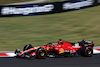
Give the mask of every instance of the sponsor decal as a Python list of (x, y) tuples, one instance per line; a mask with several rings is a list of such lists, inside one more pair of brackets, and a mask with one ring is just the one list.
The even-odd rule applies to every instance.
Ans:
[(47, 47), (47, 50), (49, 50), (49, 47)]
[(30, 48), (30, 50), (34, 50), (34, 48)]
[(93, 4), (94, 2), (94, 0), (85, 0), (87, 1), (83, 1), (74, 3), (64, 3), (63, 6), (63, 10), (74, 9), (80, 9), (82, 7), (89, 6)]
[(68, 52), (66, 53), (70, 52), (71, 54), (76, 52), (74, 49), (72, 50), (65, 50), (65, 52)]
[(37, 5), (33, 5), (33, 7), (27, 7), (23, 8), (9, 7), (3, 7), (1, 10), (1, 15), (7, 15), (18, 14), (27, 15), (31, 13), (45, 12), (49, 12), (53, 10), (51, 9), (54, 9), (54, 5), (50, 4), (48, 5), (41, 6)]
[(57, 48), (55, 48), (55, 50), (60, 50)]
[[(89, 6), (93, 5), (95, 0), (86, 0), (82, 1), (79, 2), (79, 1), (74, 2), (74, 3), (70, 1), (66, 1), (58, 2), (47, 3), (33, 4), (18, 5), (9, 5), (3, 6), (5, 5), (2, 6), (1, 4), (0, 9), (0, 17), (3, 17), (8, 16), (6, 17), (15, 16), (22, 16), (27, 15), (25, 16), (30, 15), (40, 15), (49, 14), (61, 12), (66, 11), (70, 11), (71, 8), (71, 10), (80, 9), (85, 9), (83, 8)], [(100, 0), (96, 0), (98, 1), (99, 4), (100, 2)]]
[(75, 43), (74, 46), (71, 47), (76, 48), (81, 48), (81, 46), (79, 46), (79, 43)]
[(71, 52), (69, 50), (65, 50), (65, 52)]
[(77, 52), (73, 49), (74, 50), (70, 50), (70, 53), (74, 53)]
[(33, 56), (37, 55), (36, 54), (35, 51), (32, 55)]
[(58, 47), (61, 47), (61, 45), (58, 45)]
[(62, 53), (64, 53), (64, 49), (62, 47), (59, 51), (60, 55)]
[(72, 50), (65, 50), (65, 52), (68, 52), (66, 53), (70, 52), (71, 54), (76, 52), (74, 49)]
[(38, 46), (36, 47), (34, 47), (34, 49), (38, 49), (40, 47)]

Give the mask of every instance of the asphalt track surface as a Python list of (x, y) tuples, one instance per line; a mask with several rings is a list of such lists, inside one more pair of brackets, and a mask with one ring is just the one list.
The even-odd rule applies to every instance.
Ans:
[(39, 59), (34, 59), (28, 60), (30, 59), (25, 59), (11, 58), (0, 58), (0, 67), (100, 67), (100, 54), (96, 55), (93, 55), (93, 57), (73, 57), (59, 58), (53, 58)]

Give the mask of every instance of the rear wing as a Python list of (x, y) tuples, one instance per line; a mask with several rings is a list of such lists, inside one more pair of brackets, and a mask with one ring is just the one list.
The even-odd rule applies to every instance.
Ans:
[(79, 42), (78, 42), (81, 46), (85, 46), (85, 44), (86, 44), (91, 47), (93, 47), (94, 46), (93, 41), (83, 40)]
[(85, 43), (92, 43), (93, 45), (93, 41), (83, 40)]

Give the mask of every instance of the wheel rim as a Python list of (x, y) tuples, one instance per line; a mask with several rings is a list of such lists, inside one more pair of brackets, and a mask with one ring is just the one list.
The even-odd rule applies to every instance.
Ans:
[(93, 50), (91, 48), (87, 49), (86, 53), (87, 52), (86, 56), (92, 56), (93, 54)]
[(45, 52), (41, 52), (40, 54), (42, 57), (45, 56)]
[(39, 53), (40, 58), (45, 58), (46, 54), (45, 50), (41, 50)]
[(92, 51), (90, 50), (89, 49), (88, 54), (92, 54)]

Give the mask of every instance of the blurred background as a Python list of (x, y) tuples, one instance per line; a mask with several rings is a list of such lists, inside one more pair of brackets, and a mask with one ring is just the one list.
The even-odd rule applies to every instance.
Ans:
[(4, 4), (17, 3), (23, 2), (34, 1), (39, 1), (37, 3), (41, 2), (41, 1), (45, 3), (54, 2), (66, 1), (68, 0), (0, 0), (0, 4)]
[[(58, 39), (63, 39), (64, 41), (75, 42), (81, 41), (83, 39), (89, 40), (94, 42), (95, 46), (100, 46), (100, 6), (94, 6), (96, 7), (92, 7), (85, 9), (74, 11), (59, 13), (46, 15), (30, 16), (12, 17), (0, 17), (0, 51), (13, 51), (18, 48), (22, 48), (21, 49), (27, 44), (32, 44), (34, 46), (39, 46), (44, 44), (45, 43), (47, 44), (49, 42), (58, 42)], [(0, 4), (7, 4), (21, 2), (30, 1), (34, 1), (32, 0), (0, 0)], [(62, 0), (48, 0), (48, 1), (49, 2), (64, 1)], [(44, 1), (44, 2), (48, 2), (46, 1)]]

